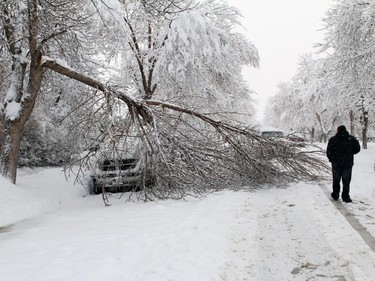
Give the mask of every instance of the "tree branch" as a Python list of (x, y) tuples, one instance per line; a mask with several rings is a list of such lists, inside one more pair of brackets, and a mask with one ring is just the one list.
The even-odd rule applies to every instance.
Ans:
[(83, 83), (89, 86), (99, 90), (106, 94), (107, 91), (107, 87), (102, 83), (88, 76), (78, 72), (68, 67), (62, 65), (50, 58), (46, 57), (42, 57), (42, 63), (41, 61), (42, 66), (47, 68), (62, 75), (78, 81)]
[[(119, 123), (113, 127), (113, 132), (108, 136), (111, 140), (116, 135), (115, 144), (123, 143), (129, 134), (138, 137), (143, 143), (142, 148), (150, 157), (145, 170), (151, 172), (156, 181), (149, 186), (144, 184), (144, 196), (148, 198), (152, 197), (161, 198), (179, 198), (191, 193), (195, 195), (204, 194), (210, 191), (245, 186), (253, 188), (262, 184), (278, 185), (293, 180), (315, 180), (321, 177), (328, 168), (312, 152), (306, 153), (282, 140), (275, 141), (263, 138), (251, 129), (237, 127), (224, 122), (217, 121), (199, 112), (175, 105), (153, 100), (146, 100), (142, 102), (135, 101), (124, 93), (115, 92), (103, 83), (60, 64), (52, 59), (43, 57), (43, 66), (51, 70), (81, 82), (102, 92), (126, 103), (132, 118), (123, 117)], [(87, 161), (80, 159), (80, 163)]]

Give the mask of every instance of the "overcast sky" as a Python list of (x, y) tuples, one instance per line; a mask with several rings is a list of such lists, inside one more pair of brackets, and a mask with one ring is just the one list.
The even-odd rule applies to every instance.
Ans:
[(245, 71), (245, 77), (251, 88), (257, 92), (258, 108), (261, 108), (258, 118), (262, 118), (265, 104), (267, 99), (276, 93), (278, 82), (283, 82), (290, 81), (293, 76), (296, 72), (298, 59), (300, 55), (305, 53), (316, 52), (316, 49), (312, 47), (316, 43), (322, 42), (324, 35), (323, 31), (319, 31), (323, 26), (322, 18), (324, 17), (326, 12), (333, 4), (334, 0), (227, 0), (228, 3), (238, 8), (241, 12), (243, 16), (242, 23), (245, 29), (241, 31), (258, 49), (260, 57), (260, 69)]

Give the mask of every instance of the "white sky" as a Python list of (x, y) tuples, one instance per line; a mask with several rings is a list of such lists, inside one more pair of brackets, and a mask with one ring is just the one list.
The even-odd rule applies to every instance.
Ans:
[(242, 22), (245, 29), (240, 31), (258, 48), (260, 59), (260, 69), (251, 69), (245, 71), (245, 78), (249, 83), (251, 88), (257, 92), (258, 108), (258, 119), (262, 120), (264, 107), (268, 98), (274, 95), (277, 89), (276, 85), (280, 82), (290, 81), (296, 72), (299, 56), (305, 53), (316, 52), (312, 45), (323, 41), (324, 33), (318, 30), (323, 27), (322, 19), (327, 11), (333, 4), (333, 0), (227, 0), (227, 3), (236, 7), (240, 10), (243, 16)]

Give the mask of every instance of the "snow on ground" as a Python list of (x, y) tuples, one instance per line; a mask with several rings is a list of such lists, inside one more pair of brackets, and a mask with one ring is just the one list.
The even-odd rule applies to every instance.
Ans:
[(375, 174), (374, 169), (375, 145), (371, 144), (368, 150), (363, 150), (355, 159), (351, 194), (354, 204), (334, 203), (326, 196), (331, 187), (330, 180), (319, 184), (297, 183), (283, 189), (264, 189), (251, 192), (238, 192), (226, 191), (210, 195), (202, 199), (191, 198), (178, 201), (169, 200), (148, 203), (111, 199), (112, 207), (104, 207), (101, 196), (87, 196), (84, 189), (66, 180), (60, 169), (22, 170), (16, 187), (0, 177), (0, 280), (5, 281), (100, 281), (104, 280), (117, 281), (187, 281), (294, 280), (375, 280), (375, 254), (335, 206), (344, 206), (348, 214), (356, 218), (375, 237)]

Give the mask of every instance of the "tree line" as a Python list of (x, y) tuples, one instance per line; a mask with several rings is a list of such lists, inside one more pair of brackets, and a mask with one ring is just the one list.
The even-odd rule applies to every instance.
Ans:
[(369, 136), (369, 130), (373, 122), (373, 114), (375, 107), (374, 80), (374, 71), (373, 64), (375, 60), (374, 48), (375, 44), (374, 28), (375, 24), (374, 19), (375, 12), (374, 1), (360, 1), (341, 0), (334, 2), (333, 6), (328, 10), (323, 20), (324, 42), (316, 44), (317, 54), (306, 54), (301, 56), (297, 72), (290, 82), (283, 82), (278, 85), (278, 92), (269, 102), (266, 110), (269, 123), (282, 128), (287, 132), (291, 130), (303, 132), (314, 141), (326, 141), (328, 137), (335, 133), (336, 126), (346, 123), (352, 134), (358, 136), (362, 141), (363, 148), (367, 148), (367, 140)]

